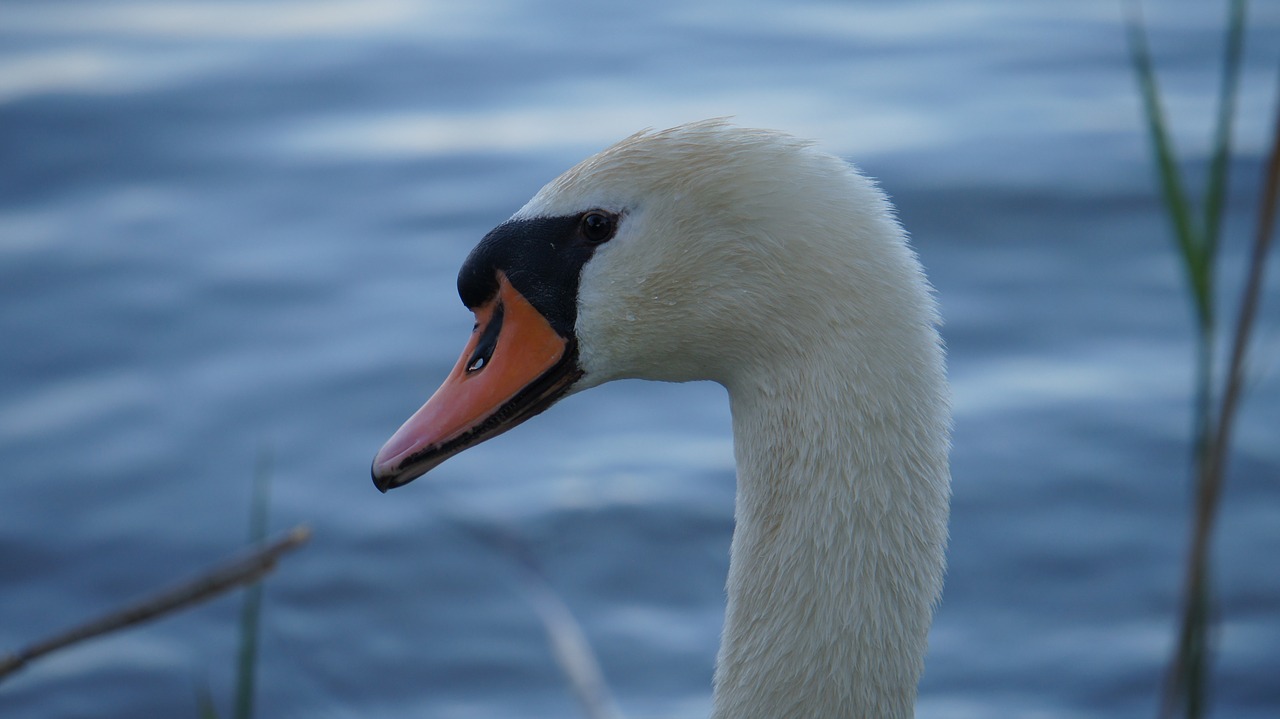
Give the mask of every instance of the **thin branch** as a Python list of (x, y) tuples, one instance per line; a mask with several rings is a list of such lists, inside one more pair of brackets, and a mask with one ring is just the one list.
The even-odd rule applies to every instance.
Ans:
[(179, 610), (212, 598), (233, 588), (255, 582), (273, 570), (281, 556), (307, 542), (310, 537), (310, 530), (303, 526), (295, 528), (282, 538), (262, 548), (213, 568), (196, 578), (158, 593), (83, 624), (27, 646), (14, 653), (0, 657), (0, 680), (40, 657), (63, 648), (105, 634), (123, 629)]
[(1273, 239), (1276, 220), (1277, 205), (1280, 201), (1280, 108), (1278, 108), (1269, 159), (1264, 173), (1264, 188), (1260, 200), (1259, 215), (1248, 270), (1248, 276), (1241, 300), (1228, 368), (1227, 383), (1220, 408), (1219, 419), (1208, 470), (1213, 477), (1221, 478), (1244, 380), (1245, 361), (1260, 302), (1266, 262)]
[(446, 519), (472, 538), (512, 560), (520, 570), (520, 578), (533, 608), (542, 624), (554, 657), (566, 678), (587, 719), (622, 719), (622, 715), (610, 692), (600, 666), (583, 629), (561, 597), (550, 584), (535, 557), (522, 542), (507, 533), (477, 525), (455, 516)]
[(1244, 381), (1246, 358), (1261, 296), (1266, 263), (1273, 237), (1280, 184), (1280, 110), (1278, 108), (1271, 149), (1264, 173), (1263, 192), (1260, 199), (1258, 220), (1251, 252), (1246, 283), (1241, 295), (1240, 308), (1234, 333), (1225, 386), (1222, 396), (1215, 433), (1209, 446), (1197, 509), (1193, 557), (1206, 557), (1225, 477), (1225, 466)]
[(1182, 618), (1178, 642), (1182, 650), (1177, 653), (1163, 699), (1160, 717), (1171, 717), (1177, 701), (1178, 679), (1193, 669), (1186, 661), (1188, 651), (1205, 640), (1194, 630), (1208, 621), (1208, 597), (1203, 588), (1207, 586), (1210, 544), (1225, 479), (1225, 469), (1231, 437), (1244, 384), (1245, 362), (1261, 299), (1265, 267), (1274, 237), (1277, 207), (1280, 202), (1280, 108), (1278, 108), (1268, 162), (1264, 170), (1263, 190), (1259, 205), (1258, 219), (1229, 358), (1226, 382), (1217, 416), (1217, 423), (1204, 451), (1204, 459), (1201, 463), (1188, 573), (1184, 590), (1186, 606)]

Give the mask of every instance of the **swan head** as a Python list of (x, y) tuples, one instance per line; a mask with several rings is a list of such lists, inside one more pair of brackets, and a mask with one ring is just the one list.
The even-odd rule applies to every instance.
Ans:
[(382, 491), (408, 483), (463, 449), (510, 429), (568, 395), (614, 379), (639, 378), (667, 381), (713, 380), (728, 387), (760, 381), (781, 366), (801, 371), (838, 336), (851, 364), (870, 362), (856, 356), (860, 346), (884, 347), (876, 328), (931, 323), (932, 300), (883, 193), (842, 160), (782, 133), (732, 127), (718, 120), (634, 135), (579, 164), (545, 186), (509, 220), (488, 233), (466, 259), (458, 278), (459, 295), (478, 320), (469, 341), (443, 386), (387, 441), (372, 465), (374, 483)]

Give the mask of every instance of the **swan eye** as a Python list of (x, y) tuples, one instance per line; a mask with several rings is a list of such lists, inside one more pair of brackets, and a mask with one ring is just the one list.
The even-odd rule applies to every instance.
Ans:
[(602, 211), (592, 211), (584, 214), (581, 220), (581, 231), (584, 238), (591, 244), (600, 244), (612, 238), (616, 231), (617, 225), (616, 216)]

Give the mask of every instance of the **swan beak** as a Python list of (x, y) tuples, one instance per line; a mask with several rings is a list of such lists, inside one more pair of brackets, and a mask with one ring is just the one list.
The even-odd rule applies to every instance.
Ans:
[(431, 398), (395, 432), (373, 459), (372, 480), (381, 492), (407, 484), (462, 450), (505, 431), (538, 414), (559, 399), (582, 374), (577, 365), (576, 343), (559, 335), (547, 320), (498, 272), (498, 290), (492, 298), (474, 310), (478, 322), (457, 364)]

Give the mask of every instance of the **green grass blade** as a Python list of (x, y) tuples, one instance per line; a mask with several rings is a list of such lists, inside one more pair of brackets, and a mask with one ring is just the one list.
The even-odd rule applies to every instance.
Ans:
[(1140, 16), (1140, 8), (1135, 0), (1129, 4), (1130, 11), (1126, 22), (1131, 64), (1138, 82), (1146, 128), (1156, 156), (1159, 182), (1164, 203), (1172, 221), (1177, 248), (1193, 294), (1193, 304), (1201, 330), (1212, 324), (1212, 284), (1209, 257), (1203, 240), (1197, 231), (1190, 202), (1183, 186), (1164, 115), (1150, 51)]
[(257, 657), (257, 645), (262, 595), (262, 583), (258, 582), (247, 588), (241, 614), (240, 631), (240, 644), (238, 656), (236, 690), (233, 716), (237, 719), (252, 719)]
[(213, 700), (212, 693), (207, 682), (199, 684), (196, 688), (196, 699), (198, 711), (200, 719), (219, 719), (215, 704)]
[(1217, 253), (1227, 190), (1233, 125), (1238, 93), (1246, 11), (1246, 0), (1231, 0), (1217, 111), (1213, 150), (1204, 202), (1203, 233), (1207, 253), (1212, 256)]
[(261, 545), (266, 539), (269, 502), (269, 487), (273, 464), (273, 456), (269, 450), (263, 449), (259, 451), (255, 466), (254, 479), (249, 528), (250, 544)]
[[(252, 719), (257, 665), (257, 654), (262, 602), (263, 585), (260, 580), (246, 589), (241, 613), (239, 629), (239, 646), (236, 670), (236, 688), (233, 715), (236, 719)], [(250, 543), (260, 546), (266, 538), (269, 497), (268, 491), (272, 460), (270, 452), (263, 450), (259, 454), (256, 466), (250, 516)]]

